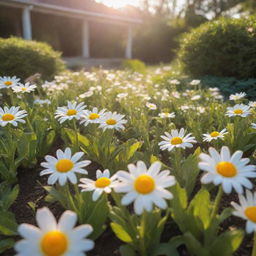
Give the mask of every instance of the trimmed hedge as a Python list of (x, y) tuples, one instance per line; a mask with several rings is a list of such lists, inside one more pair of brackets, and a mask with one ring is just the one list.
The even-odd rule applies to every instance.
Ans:
[(234, 19), (226, 18), (222, 18), (216, 21), (206, 23), (184, 35), (181, 40), (181, 46), (178, 54), (185, 72), (193, 76), (200, 77), (200, 76), (209, 75), (223, 77), (235, 77), (241, 79), (252, 78), (256, 77), (256, 17), (250, 17), (248, 18)]
[(6, 39), (0, 38), (0, 76), (16, 76), (22, 79), (25, 79), (32, 75), (36, 73), (40, 73), (42, 75), (42, 79), (49, 80), (53, 78), (55, 74), (64, 69), (64, 64), (60, 58), (60, 53), (53, 50), (52, 47), (45, 43), (33, 41), (29, 41), (18, 38), (13, 37)]
[(145, 63), (137, 59), (127, 59), (122, 62), (122, 68), (125, 69), (126, 69), (136, 72), (144, 73), (146, 71), (146, 67)]

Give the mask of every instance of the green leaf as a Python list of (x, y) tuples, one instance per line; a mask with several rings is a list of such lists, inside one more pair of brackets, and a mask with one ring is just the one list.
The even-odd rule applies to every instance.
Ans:
[(10, 249), (14, 246), (15, 241), (13, 239), (7, 238), (9, 239), (4, 239), (2, 240), (1, 238), (0, 245), (0, 253), (3, 253), (5, 250)]
[(132, 241), (132, 239), (128, 233), (124, 230), (122, 226), (116, 223), (112, 222), (111, 223), (110, 225), (113, 231), (118, 238), (122, 241), (126, 243), (131, 243)]
[(123, 245), (121, 246), (120, 246), (119, 250), (121, 254), (121, 256), (136, 256), (136, 253), (132, 247), (128, 245)]
[(9, 236), (16, 235), (17, 233), (17, 225), (14, 214), (13, 214), (10, 212), (4, 211), (0, 211), (0, 234), (6, 235)]
[(244, 232), (241, 230), (234, 230), (230, 231), (227, 231), (223, 233), (214, 241), (209, 249), (211, 253), (212, 256), (220, 256), (218, 255), (232, 256), (233, 254), (239, 247), (242, 242), (244, 236)]
[(179, 256), (179, 254), (176, 247), (173, 245), (169, 243), (161, 243), (158, 247), (153, 253), (152, 256), (160, 256), (158, 255), (165, 256)]

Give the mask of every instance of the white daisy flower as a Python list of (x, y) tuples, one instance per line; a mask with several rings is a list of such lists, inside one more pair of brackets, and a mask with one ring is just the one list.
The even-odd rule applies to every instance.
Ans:
[(246, 105), (242, 104), (236, 104), (236, 105), (232, 107), (228, 107), (227, 110), (226, 115), (230, 117), (237, 116), (245, 117), (251, 114), (250, 109), (250, 107)]
[(152, 110), (156, 110), (157, 108), (157, 106), (155, 104), (148, 102), (146, 103), (146, 107)]
[(35, 90), (36, 87), (37, 89), (37, 86), (29, 83), (28, 81), (27, 83), (23, 84), (19, 83), (18, 85), (12, 86), (12, 90), (16, 93), (29, 93)]
[(233, 101), (239, 100), (245, 97), (246, 95), (246, 93), (242, 92), (241, 93), (231, 94), (229, 98), (231, 100), (235, 100)]
[(194, 101), (198, 100), (202, 97), (200, 95), (196, 95), (190, 98), (192, 99), (190, 100)]
[(251, 123), (251, 127), (254, 129), (256, 129), (256, 123)]
[(166, 112), (161, 112), (163, 113), (159, 113), (159, 117), (162, 118), (175, 118), (175, 113), (174, 112), (170, 113)]
[(95, 93), (93, 91), (89, 91), (87, 92), (86, 92), (82, 94), (79, 95), (79, 98), (83, 98), (82, 99), (90, 97)]
[(3, 127), (10, 123), (11, 124), (14, 126), (17, 126), (18, 124), (18, 122), (25, 123), (26, 121), (21, 118), (23, 118), (27, 116), (27, 112), (24, 110), (20, 110), (19, 112), (20, 107), (19, 106), (17, 107), (13, 106), (9, 108), (7, 107), (1, 108), (0, 106), (0, 125)]
[(202, 82), (199, 80), (192, 80), (190, 83), (190, 85), (195, 86), (200, 84)]
[(171, 79), (173, 80), (168, 80), (169, 83), (173, 85), (179, 85), (180, 83), (180, 81), (176, 79)]
[(81, 116), (81, 120), (80, 124), (84, 124), (86, 126), (91, 123), (100, 123), (100, 118), (102, 118), (105, 112), (105, 109), (104, 109), (100, 111), (95, 107), (91, 110), (93, 111), (88, 110), (84, 110), (82, 115)]
[(208, 134), (203, 134), (203, 141), (205, 141), (209, 142), (213, 140), (217, 140), (218, 138), (223, 139), (225, 134), (229, 133), (227, 131), (227, 129), (224, 129), (219, 132), (217, 131), (214, 131)]
[(98, 126), (104, 130), (104, 131), (107, 129), (111, 129), (122, 130), (125, 128), (124, 125), (126, 122), (127, 124), (127, 120), (123, 119), (124, 117), (124, 115), (118, 114), (115, 112), (106, 112), (100, 119), (100, 126)]
[(74, 119), (74, 118), (78, 120), (80, 119), (82, 114), (83, 114), (83, 110), (85, 109), (86, 105), (83, 104), (85, 103), (79, 103), (79, 104), (68, 101), (68, 106), (58, 107), (55, 113), (55, 118), (60, 120), (58, 121), (61, 123), (62, 123), (66, 121), (66, 120), (70, 120)]
[(54, 157), (49, 155), (45, 156), (45, 158), (46, 162), (41, 163), (42, 168), (43, 167), (47, 169), (40, 172), (40, 176), (51, 174), (50, 175), (48, 179), (48, 185), (52, 185), (58, 181), (61, 186), (63, 186), (69, 179), (71, 183), (76, 184), (77, 182), (77, 178), (75, 174), (75, 173), (88, 174), (88, 172), (84, 169), (82, 168), (87, 166), (92, 162), (88, 160), (82, 161), (77, 161), (85, 154), (82, 152), (78, 152), (76, 153), (72, 156), (70, 148), (66, 148), (64, 152), (62, 150), (58, 149), (56, 153), (57, 157), (57, 158)]
[(51, 101), (47, 99), (43, 100), (44, 99), (35, 99), (34, 102), (34, 104), (45, 105), (43, 104), (50, 105), (51, 103)]
[(118, 183), (116, 175), (110, 177), (110, 173), (108, 169), (107, 169), (102, 172), (99, 170), (96, 171), (96, 181), (87, 178), (83, 178), (79, 180), (84, 184), (79, 184), (79, 188), (80, 187), (83, 189), (80, 191), (84, 192), (89, 191), (94, 191), (92, 195), (92, 197), (93, 201), (97, 201), (103, 192), (107, 193), (111, 193), (112, 190)]
[(233, 187), (237, 193), (243, 193), (243, 186), (249, 189), (253, 187), (251, 183), (248, 178), (256, 177), (256, 166), (252, 165), (246, 165), (250, 162), (248, 158), (242, 158), (243, 151), (237, 151), (231, 156), (230, 152), (228, 147), (224, 146), (221, 149), (220, 155), (213, 147), (209, 148), (210, 156), (202, 152), (199, 157), (203, 161), (198, 164), (200, 169), (206, 172), (201, 179), (201, 182), (205, 184), (212, 183), (215, 185), (219, 185), (221, 184), (225, 193), (230, 193)]
[(11, 88), (13, 86), (17, 85), (20, 80), (19, 78), (16, 78), (16, 76), (11, 77), (7, 76), (3, 76), (5, 77), (0, 77), (0, 88)]
[(184, 128), (181, 128), (180, 131), (176, 130), (171, 130), (171, 134), (167, 132), (164, 133), (166, 134), (160, 137), (165, 140), (163, 141), (162, 141), (157, 145), (159, 145), (161, 150), (166, 150), (170, 151), (174, 149), (175, 148), (182, 148), (184, 149), (188, 147), (189, 148), (193, 147), (192, 143), (196, 143), (195, 137), (192, 137), (190, 133), (185, 136), (185, 132)]
[(234, 210), (233, 215), (237, 216), (243, 219), (247, 220), (246, 225), (246, 231), (247, 233), (251, 233), (256, 231), (256, 192), (252, 193), (251, 191), (247, 190), (246, 191), (246, 197), (240, 194), (238, 195), (239, 199), (240, 205), (234, 202), (231, 202), (231, 205), (235, 208), (235, 212)]
[(114, 188), (116, 192), (121, 193), (126, 193), (126, 195), (122, 197), (121, 203), (124, 205), (128, 205), (134, 201), (134, 209), (135, 213), (139, 215), (142, 214), (143, 210), (152, 211), (153, 205), (154, 204), (161, 209), (165, 209), (167, 206), (165, 199), (172, 199), (173, 195), (167, 190), (165, 188), (172, 186), (176, 183), (174, 176), (170, 176), (170, 171), (164, 170), (160, 172), (161, 168), (161, 162), (155, 162), (150, 166), (148, 170), (144, 162), (138, 160), (137, 165), (131, 164), (128, 165), (129, 172), (123, 171), (118, 171), (117, 174), (118, 177), (121, 182)]
[(256, 108), (256, 101), (250, 101), (249, 104), (250, 107), (255, 108)]
[(92, 226), (87, 224), (78, 226), (79, 227), (74, 228), (77, 221), (77, 217), (76, 213), (69, 211), (65, 211), (60, 218), (57, 224), (55, 217), (48, 208), (45, 207), (37, 210), (36, 219), (38, 227), (28, 224), (23, 224), (19, 225), (18, 230), (19, 234), (25, 239), (16, 242), (15, 247), (18, 256), (78, 256), (87, 255), (83, 253), (91, 250), (94, 246), (94, 242), (86, 237), (93, 232)]

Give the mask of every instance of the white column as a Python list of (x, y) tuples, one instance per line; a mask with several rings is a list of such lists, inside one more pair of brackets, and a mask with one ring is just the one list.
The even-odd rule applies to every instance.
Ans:
[(132, 27), (130, 24), (128, 27), (127, 42), (125, 56), (128, 59), (132, 59), (132, 50), (133, 38), (132, 31)]
[(90, 58), (90, 46), (89, 42), (90, 38), (89, 31), (89, 24), (87, 20), (84, 20), (82, 26), (82, 56), (86, 58)]
[(30, 11), (31, 13), (32, 6), (28, 6), (24, 8), (22, 14), (22, 20), (23, 34), (23, 38), (27, 40), (32, 40), (32, 30), (31, 19), (31, 15)]

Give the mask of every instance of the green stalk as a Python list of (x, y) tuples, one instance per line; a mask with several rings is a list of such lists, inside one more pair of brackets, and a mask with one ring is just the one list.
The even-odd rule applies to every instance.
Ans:
[(147, 254), (145, 242), (146, 225), (146, 211), (144, 210), (142, 215), (141, 217), (140, 234), (140, 250), (141, 256), (147, 256)]
[(211, 216), (211, 220), (213, 220), (217, 214), (219, 209), (219, 207), (223, 193), (223, 191), (222, 186), (219, 186), (218, 192), (215, 200), (214, 205)]
[(75, 133), (75, 152), (78, 152), (79, 151), (79, 147), (78, 134), (78, 129), (76, 124), (76, 120), (74, 118), (73, 120), (73, 125)]
[(253, 243), (253, 247), (251, 256), (256, 256), (256, 232), (254, 232)]

